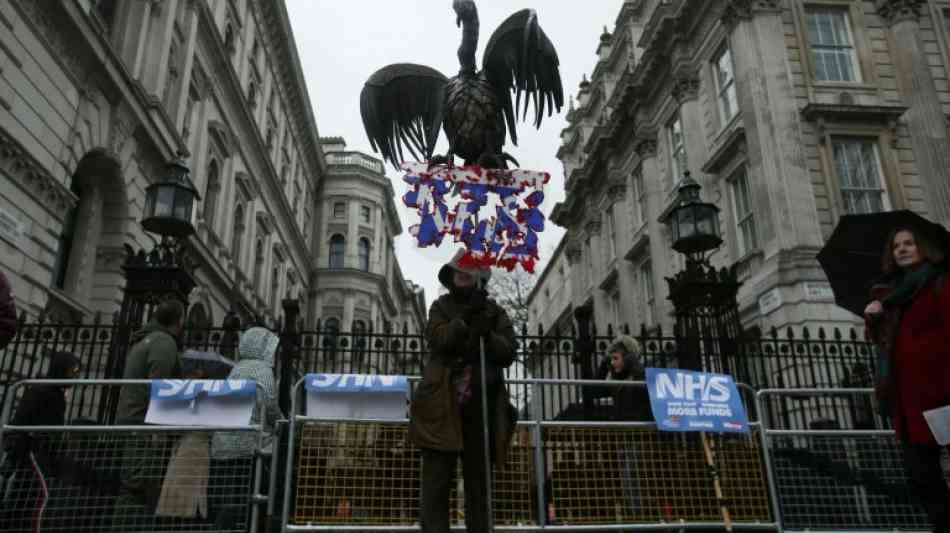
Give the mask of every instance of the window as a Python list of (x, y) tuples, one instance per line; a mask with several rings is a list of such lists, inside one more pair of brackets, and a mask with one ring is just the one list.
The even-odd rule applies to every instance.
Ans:
[(644, 185), (642, 173), (638, 171), (633, 178), (633, 191), (636, 202), (636, 207), (635, 220), (638, 228), (643, 225), (646, 219), (646, 210), (647, 206), (646, 193)]
[(752, 197), (747, 174), (744, 169), (736, 173), (731, 183), (733, 199), (733, 207), (737, 238), (739, 256), (742, 257), (758, 248), (757, 237), (752, 207)]
[(620, 326), (623, 322), (623, 318), (621, 314), (620, 296), (619, 289), (615, 289), (609, 294), (609, 299), (612, 315), (614, 319), (614, 325), (619, 331)]
[(224, 38), (224, 42), (225, 48), (229, 55), (233, 56), (236, 51), (235, 40), (233, 25), (229, 20), (225, 27)]
[(687, 157), (682, 128), (682, 123), (678, 114), (675, 120), (669, 125), (669, 136), (671, 160), (671, 166), (670, 185), (675, 184), (680, 179), (687, 168)]
[(606, 223), (607, 222), (607, 232), (608, 245), (607, 249), (609, 254), (608, 257), (608, 262), (616, 257), (616, 222), (613, 207), (607, 209)]
[(329, 268), (334, 269), (340, 269), (344, 268), (345, 239), (342, 235), (336, 234), (331, 237), (330, 242)]
[(264, 244), (262, 239), (258, 239), (255, 246), (255, 259), (253, 273), (253, 285), (256, 290), (260, 287), (263, 264), (264, 264)]
[(947, 35), (948, 40), (950, 40), (950, 9), (944, 9), (942, 13), (943, 17), (944, 28)]
[(371, 219), (371, 210), (370, 206), (364, 205), (360, 205), (360, 218), (362, 222), (366, 223), (370, 223)]
[(655, 320), (654, 315), (655, 295), (653, 279), (652, 265), (649, 258), (641, 264), (639, 271), (639, 277), (641, 292), (645, 303), (644, 312), (643, 323), (649, 326), (653, 325)]
[(737, 98), (734, 73), (734, 64), (730, 49), (728, 47), (724, 47), (714, 64), (716, 89), (719, 105), (721, 124), (723, 127), (734, 117), (738, 110)]
[(66, 289), (66, 279), (75, 236), (76, 229), (79, 221), (79, 211), (82, 200), (82, 191), (79, 185), (77, 177), (75, 175), (71, 181), (71, 190), (77, 199), (76, 203), (67, 212), (60, 236), (58, 240), (57, 251), (53, 271), (53, 287), (62, 290)]
[(205, 195), (204, 199), (203, 214), (206, 225), (213, 233), (219, 193), (221, 188), (218, 164), (213, 158), (208, 166)]
[(255, 110), (257, 105), (258, 93), (257, 82), (253, 80), (250, 83), (248, 91), (248, 99), (249, 107), (253, 110)]
[(97, 0), (94, 5), (97, 14), (108, 29), (112, 27), (117, 9), (116, 0)]
[(861, 82), (857, 58), (847, 10), (842, 8), (812, 7), (806, 10), (806, 22), (811, 58), (814, 68), (815, 80), (820, 81)]
[(592, 250), (590, 239), (585, 241), (584, 250), (585, 259), (586, 263), (585, 276), (586, 284), (589, 285), (593, 282), (594, 275), (593, 268), (594, 263), (593, 259)]
[(245, 224), (244, 205), (239, 203), (236, 207), (234, 213), (234, 229), (231, 241), (231, 247), (232, 259), (236, 265), (240, 265), (241, 259), (241, 252), (245, 229)]
[(277, 306), (280, 281), (280, 271), (279, 266), (275, 266), (272, 271), (271, 285), (270, 290), (270, 300), (269, 304), (272, 310), (277, 311)]
[(370, 243), (368, 239), (364, 237), (359, 239), (358, 245), (359, 261), (359, 269), (365, 271), (369, 271), (370, 251)]
[(164, 105), (170, 116), (173, 115), (172, 107), (174, 103), (175, 94), (180, 76), (181, 60), (181, 51), (182, 45), (176, 31), (171, 42), (167, 61), (165, 85), (163, 95)]
[(858, 214), (879, 212), (890, 209), (883, 183), (879, 154), (876, 143), (871, 140), (864, 139), (832, 138), (834, 163), (845, 214)]
[(346, 204), (342, 202), (338, 202), (333, 204), (333, 218), (345, 218)]

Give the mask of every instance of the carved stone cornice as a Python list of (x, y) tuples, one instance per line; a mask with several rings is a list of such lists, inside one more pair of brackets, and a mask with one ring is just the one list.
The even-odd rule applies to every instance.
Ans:
[(751, 20), (756, 13), (780, 13), (782, 9), (781, 0), (726, 0), (725, 6), (720, 17), (723, 24), (731, 30), (736, 27), (741, 20)]
[(672, 95), (681, 104), (690, 100), (695, 100), (698, 96), (700, 85), (700, 80), (698, 76), (693, 74), (687, 75), (680, 75), (675, 78), (672, 83)]
[(10, 177), (12, 182), (17, 183), (38, 203), (48, 208), (47, 212), (59, 221), (63, 221), (71, 208), (76, 205), (78, 199), (60, 182), (52, 175), (50, 171), (37, 162), (22, 146), (0, 128), (0, 173), (5, 173)]
[(907, 21), (917, 22), (919, 20), (921, 13), (920, 9), (924, 0), (876, 0), (876, 6), (877, 10), (882, 19), (886, 21), (890, 27), (900, 22)]
[(601, 232), (602, 226), (602, 221), (601, 216), (597, 214), (588, 219), (585, 225), (585, 230), (589, 236), (599, 236)]
[(639, 138), (636, 147), (636, 151), (641, 159), (654, 158), (657, 154), (657, 141), (655, 135), (651, 138)]
[(607, 183), (607, 195), (611, 204), (619, 201), (623, 201), (626, 196), (627, 184), (622, 175), (618, 172), (612, 174)]

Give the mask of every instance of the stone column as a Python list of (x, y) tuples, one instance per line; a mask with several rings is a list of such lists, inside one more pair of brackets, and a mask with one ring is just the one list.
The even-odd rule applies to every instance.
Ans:
[(341, 327), (341, 331), (346, 332), (351, 332), (354, 318), (355, 300), (356, 296), (353, 290), (347, 289), (344, 293), (344, 306)]
[(796, 96), (787, 64), (786, 40), (780, 38), (784, 33), (781, 0), (761, 0), (754, 2), (730, 0), (723, 15), (723, 22), (730, 32), (730, 47), (735, 64), (737, 95), (749, 149), (748, 165), (760, 244), (767, 258), (782, 250), (804, 245), (821, 246), (821, 237), (815, 197), (801, 136), (801, 122)]
[[(655, 130), (639, 134), (640, 141), (637, 150), (641, 160), (643, 179), (642, 181), (646, 196), (646, 211), (644, 217), (650, 238), (648, 250), (643, 258), (649, 257), (652, 264), (654, 295), (653, 315), (655, 324), (662, 324), (672, 307), (666, 299), (664, 276), (670, 275), (670, 264), (669, 259), (671, 252), (670, 245), (664, 238), (663, 226), (658, 219), (660, 213), (665, 206), (667, 195), (657, 159), (657, 139)], [(645, 322), (647, 301), (641, 298), (637, 301), (642, 307), (637, 314), (637, 323)], [(640, 269), (640, 259), (633, 264), (635, 269)]]
[(947, 138), (947, 125), (924, 45), (921, 40), (920, 8), (927, 3), (920, 0), (877, 0), (877, 9), (882, 18), (890, 27), (893, 63), (895, 67), (898, 88), (905, 103), (909, 108), (903, 117), (912, 140), (913, 149), (928, 215), (946, 225), (950, 222), (950, 181), (945, 174), (950, 166), (950, 143)]
[(149, 35), (142, 62), (143, 68), (140, 72), (140, 78), (147, 94), (159, 97), (167, 75), (167, 64), (169, 59), (170, 45), (174, 30), (175, 14), (178, 7), (179, 0), (169, 0), (153, 5)]
[(179, 81), (179, 86), (173, 88), (177, 93), (175, 101), (175, 112), (172, 116), (178, 132), (183, 131), (183, 121), (188, 119), (185, 115), (187, 108), (183, 103), (188, 101), (189, 95), (189, 90), (194, 64), (199, 17), (195, 0), (188, 0), (186, 4), (187, 12), (186, 16), (187, 24), (184, 62), (181, 77)]
[(617, 255), (615, 262), (618, 275), (617, 280), (617, 287), (620, 297), (618, 324), (615, 325), (619, 328), (626, 324), (632, 329), (635, 327), (635, 307), (634, 296), (636, 292), (635, 280), (630, 263), (624, 260), (623, 254), (633, 245), (630, 239), (635, 230), (634, 223), (631, 219), (629, 205), (631, 195), (627, 193), (627, 181), (619, 171), (610, 178), (608, 189), (608, 199), (612, 203), (615, 228), (615, 232), (619, 241), (616, 245)]
[(571, 299), (574, 307), (576, 307), (584, 302), (585, 296), (583, 293), (584, 289), (582, 282), (583, 276), (582, 271), (583, 267), (581, 263), (582, 259), (582, 247), (575, 234), (571, 235), (569, 230), (569, 234), (563, 238), (569, 239), (566, 247), (565, 254), (567, 258), (569, 267), (569, 275), (571, 279), (572, 294)]

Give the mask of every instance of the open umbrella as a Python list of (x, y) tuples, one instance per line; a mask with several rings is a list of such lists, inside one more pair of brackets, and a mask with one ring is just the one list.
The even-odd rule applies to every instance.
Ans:
[(837, 305), (863, 317), (864, 309), (869, 301), (869, 293), (873, 284), (884, 276), (881, 261), (890, 232), (897, 227), (911, 228), (915, 233), (927, 237), (936, 245), (950, 254), (950, 233), (942, 225), (932, 222), (909, 210), (901, 210), (878, 213), (842, 216), (836, 228), (817, 257), (831, 285)]

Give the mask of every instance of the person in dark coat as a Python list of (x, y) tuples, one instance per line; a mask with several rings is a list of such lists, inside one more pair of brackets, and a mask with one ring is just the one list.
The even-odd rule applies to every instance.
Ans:
[[(484, 289), (491, 271), (464, 266), (460, 261), (463, 255), (461, 250), (451, 262), (441, 268), (438, 278), (450, 292), (440, 297), (430, 308), (426, 334), (432, 352), (423, 370), (423, 379), (413, 394), (410, 419), (410, 438), (422, 451), (422, 486), (420, 520), (423, 533), (449, 533), (449, 500), (458, 458), (461, 454), (464, 482), (466, 529), (471, 533), (487, 531), (487, 494), (481, 387), (485, 384), (488, 400), (490, 454), (494, 462), (503, 466), (514, 429), (517, 413), (509, 400), (502, 371), (513, 363), (515, 354), (515, 333), (508, 314), (492, 300), (487, 299)], [(485, 340), (486, 376), (480, 374), (480, 340)]]
[(911, 491), (925, 509), (937, 532), (950, 533), (950, 491), (944, 478), (940, 460), (941, 450), (923, 416), (923, 412), (950, 404), (950, 284), (943, 266), (946, 253), (933, 244), (926, 234), (914, 228), (896, 228), (889, 239), (883, 257), (883, 269), (886, 274), (885, 284), (875, 287), (876, 298), (865, 309), (870, 336), (886, 355), (884, 372), (879, 373), (876, 391), (881, 404), (891, 406), (890, 415), (904, 451), (905, 466)]
[[(607, 376), (607, 381), (645, 381), (645, 372), (641, 359), (642, 351), (638, 342), (630, 336), (620, 336), (612, 344), (608, 351), (609, 355), (610, 370)], [(627, 386), (615, 386), (612, 391), (612, 395), (615, 420), (640, 421), (648, 421), (653, 420), (647, 391), (645, 387)]]
[[(5, 531), (33, 531), (33, 526), (41, 527), (44, 519), (43, 515), (49, 498), (49, 486), (52, 479), (71, 474), (73, 462), (60, 454), (61, 436), (49, 433), (23, 433), (5, 435), (4, 446), (7, 455), (5, 471), (13, 474), (8, 492), (10, 501), (3, 502)], [(11, 422), (15, 426), (65, 426), (67, 385), (34, 385), (28, 387), (21, 398)], [(70, 352), (57, 352), (52, 355), (49, 370), (44, 379), (76, 379), (79, 375), (80, 361)]]
[(3, 350), (12, 340), (15, 337), (17, 329), (17, 322), (16, 309), (14, 297), (8, 280), (4, 274), (0, 271), (0, 350)]

